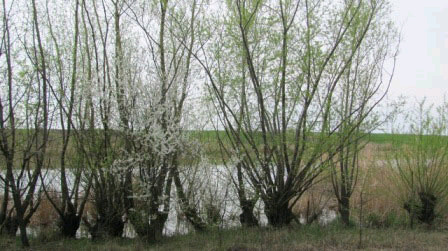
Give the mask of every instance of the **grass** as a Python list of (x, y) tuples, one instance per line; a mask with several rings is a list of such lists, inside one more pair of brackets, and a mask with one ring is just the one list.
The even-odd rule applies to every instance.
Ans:
[[(95, 242), (87, 239), (74, 240), (64, 239), (43, 243), (31, 240), (32, 250), (352, 250), (359, 249), (359, 233), (357, 228), (345, 228), (336, 223), (326, 227), (320, 227), (316, 225), (276, 229), (268, 228), (213, 230), (203, 233), (194, 233), (181, 236), (168, 237), (157, 243), (147, 243), (138, 239), (113, 239)], [(407, 229), (396, 229), (386, 228), (384, 229), (364, 229), (362, 246), (362, 250), (445, 250), (448, 243), (447, 231), (441, 230), (428, 230), (421, 228), (413, 230)], [(18, 240), (0, 236), (0, 250), (16, 250), (21, 248)]]

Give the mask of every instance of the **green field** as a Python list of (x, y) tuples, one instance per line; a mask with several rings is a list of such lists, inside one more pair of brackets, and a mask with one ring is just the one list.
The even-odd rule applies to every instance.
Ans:
[[(211, 160), (217, 162), (222, 162), (221, 153), (218, 139), (220, 138), (223, 142), (227, 142), (226, 135), (225, 131), (189, 131), (188, 133), (192, 139), (194, 139), (201, 143), (204, 152), (207, 157)], [(363, 139), (370, 143), (377, 144), (398, 144), (396, 145), (411, 144), (415, 139), (415, 135), (405, 134), (395, 134), (373, 133), (375, 134), (366, 135)], [(292, 132), (289, 134), (287, 134), (287, 141), (292, 143), (294, 140), (294, 135)], [(255, 138), (256, 142), (261, 145), (261, 136)]]
[[(372, 143), (383, 144), (396, 142), (401, 143), (410, 143), (414, 139), (415, 135), (407, 134), (396, 134), (376, 133), (372, 133), (365, 138)], [(198, 140), (202, 143), (217, 143), (218, 136), (223, 139), (227, 138), (226, 137), (226, 133), (223, 131), (189, 131), (188, 134), (193, 138)], [(288, 134), (288, 141), (293, 139), (293, 132)], [(261, 135), (260, 138), (261, 141)]]
[(408, 144), (412, 142), (415, 138), (415, 135), (405, 134), (383, 134), (378, 133), (374, 134), (370, 134), (368, 137), (369, 142), (379, 144), (386, 144), (390, 143), (390, 144), (394, 143), (403, 144)]
[[(204, 155), (212, 162), (217, 163), (223, 163), (222, 154), (218, 139), (220, 139), (226, 144), (228, 144), (226, 133), (223, 131), (215, 131), (206, 130), (202, 131), (188, 131), (187, 134), (190, 138), (200, 143)], [(415, 135), (403, 134), (381, 134), (380, 133), (367, 135), (364, 139), (375, 144), (411, 144), (415, 138)], [(60, 153), (62, 141), (61, 142), (62, 136), (61, 131), (57, 130), (51, 130), (49, 137), (49, 142), (46, 155), (52, 165), (50, 168), (53, 168), (59, 164)], [(72, 135), (67, 154), (67, 159), (70, 160), (70, 156), (76, 152), (75, 145), (74, 135)], [(18, 130), (18, 136), (19, 142), (25, 142), (26, 136), (25, 131)], [(287, 134), (287, 141), (291, 143), (294, 141), (294, 134), (292, 132)], [(261, 133), (259, 136), (255, 137), (255, 140), (258, 145), (262, 145)], [(20, 159), (17, 159), (17, 164), (20, 164)], [(181, 160), (182, 163), (190, 160)]]

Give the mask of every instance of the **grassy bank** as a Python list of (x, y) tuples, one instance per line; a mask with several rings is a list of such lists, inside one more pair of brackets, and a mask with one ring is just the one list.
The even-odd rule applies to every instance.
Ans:
[[(156, 244), (147, 243), (138, 239), (118, 239), (99, 241), (94, 242), (88, 239), (74, 240), (56, 240), (43, 242), (36, 239), (32, 240), (32, 250), (354, 250), (359, 249), (359, 230), (355, 228), (346, 229), (336, 223), (327, 227), (311, 226), (293, 227), (281, 229), (252, 229), (214, 230), (203, 233), (196, 233), (180, 236), (168, 237)], [(361, 249), (366, 250), (445, 250), (448, 245), (448, 232), (444, 230), (429, 230), (421, 228), (415, 230), (390, 228), (376, 229), (363, 229), (363, 238)], [(0, 237), (0, 250), (11, 250), (20, 249), (20, 241), (9, 238)]]

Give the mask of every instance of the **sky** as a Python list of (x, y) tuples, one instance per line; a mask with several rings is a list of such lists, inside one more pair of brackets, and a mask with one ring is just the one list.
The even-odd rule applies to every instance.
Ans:
[(393, 97), (404, 95), (413, 99), (415, 98), (420, 99), (426, 97), (428, 101), (438, 104), (442, 102), (445, 94), (448, 96), (448, 0), (391, 0), (393, 11), (392, 16), (402, 34), (402, 38), (396, 70), (389, 94)]

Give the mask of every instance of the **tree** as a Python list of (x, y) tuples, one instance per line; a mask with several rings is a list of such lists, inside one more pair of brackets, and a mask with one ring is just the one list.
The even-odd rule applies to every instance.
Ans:
[[(6, 177), (1, 179), (4, 180), (6, 196), (3, 201), (9, 200), (7, 189), (11, 192), (15, 217), (20, 233), (22, 246), (29, 246), (26, 228), (32, 216), (39, 206), (41, 195), (41, 189), (37, 190), (37, 183), (43, 168), (47, 165), (46, 156), (49, 134), (50, 123), (49, 110), (49, 90), (48, 86), (46, 52), (43, 46), (37, 9), (35, 1), (31, 1), (31, 20), (24, 22), (25, 27), (31, 27), (33, 32), (30, 38), (33, 44), (25, 43), (23, 47), (19, 47), (12, 42), (17, 40), (11, 36), (10, 18), (8, 14), (12, 12), (11, 6), (6, 6), (6, 1), (2, 1), (3, 18), (2, 23), (3, 38), (2, 47), (5, 53), (6, 69), (6, 82), (4, 86), (6, 91), (0, 101), (0, 117), (1, 151), (6, 163)], [(26, 52), (25, 59), (20, 60), (13, 56), (18, 48)], [(18, 73), (14, 71), (14, 65), (21, 65), (23, 71)], [(25, 37), (30, 34), (24, 34)], [(18, 105), (21, 102), (23, 106)]]
[[(266, 215), (270, 224), (274, 226), (288, 225), (294, 217), (291, 209), (305, 191), (310, 188), (318, 177), (344, 145), (334, 137), (350, 116), (344, 116), (337, 119), (332, 116), (337, 91), (342, 88), (342, 78), (350, 67), (366, 36), (372, 29), (372, 24), (377, 20), (388, 3), (384, 1), (346, 1), (340, 4), (328, 1), (251, 1), (239, 0), (222, 6), (224, 28), (216, 29), (219, 33), (212, 37), (213, 42), (203, 45), (201, 53), (195, 53), (195, 57), (203, 67), (208, 77), (208, 85), (218, 108), (229, 140), (241, 150), (242, 161), (245, 175), (264, 203)], [(240, 116), (238, 101), (241, 97), (231, 90), (241, 90), (241, 80), (236, 88), (228, 80), (228, 75), (235, 73), (228, 68), (234, 66), (234, 58), (238, 58), (244, 56), (248, 83), (245, 93), (245, 116)], [(236, 39), (243, 49), (234, 54), (221, 43), (221, 38), (231, 35), (226, 30), (238, 31)], [(355, 124), (349, 131), (357, 130), (360, 124)], [(347, 52), (344, 44), (351, 44)]]
[[(212, 120), (215, 119), (218, 121), (214, 125), (216, 135), (220, 149), (221, 159), (227, 170), (235, 189), (241, 210), (240, 219), (241, 225), (250, 227), (258, 225), (258, 221), (253, 212), (255, 205), (258, 200), (258, 195), (249, 186), (243, 173), (245, 162), (241, 161), (244, 157), (243, 149), (233, 140), (232, 133), (228, 127), (224, 126), (225, 137), (220, 136), (222, 125), (225, 125), (225, 120), (219, 106), (213, 105), (220, 101), (213, 99), (213, 92), (208, 90), (212, 99), (206, 100), (206, 106), (214, 108), (210, 111)], [(219, 87), (220, 96), (225, 96), (230, 95), (233, 99), (233, 105), (239, 119), (240, 120), (255, 111), (249, 109), (247, 105), (247, 66), (242, 45), (238, 39), (238, 31), (230, 27), (226, 27), (227, 34), (219, 36), (221, 41), (219, 50), (221, 49), (230, 53), (226, 55), (217, 51), (218, 58), (226, 58), (223, 60), (231, 60), (231, 58), (241, 58), (241, 62), (220, 66), (220, 74), (225, 81)], [(242, 136), (243, 125), (240, 123), (232, 123), (238, 136)], [(225, 85), (229, 85), (231, 87), (225, 90)], [(216, 119), (213, 115), (217, 114)]]
[[(168, 0), (161, 0), (151, 3), (143, 3), (128, 6), (129, 14), (145, 38), (147, 55), (144, 59), (145, 66), (142, 70), (142, 75), (136, 85), (128, 86), (128, 93), (136, 93), (135, 97), (128, 94), (127, 99), (133, 101), (132, 105), (127, 107), (130, 114), (129, 121), (133, 128), (127, 132), (131, 148), (125, 149), (125, 155), (115, 162), (118, 170), (133, 170), (139, 174), (134, 181), (134, 194), (133, 198), (134, 206), (129, 213), (129, 218), (139, 236), (146, 238), (153, 241), (161, 238), (163, 229), (170, 210), (171, 196), (171, 190), (174, 183), (181, 207), (187, 218), (197, 230), (203, 230), (205, 226), (194, 205), (189, 202), (184, 190), (179, 173), (179, 159), (182, 154), (182, 149), (187, 147), (188, 142), (184, 136), (182, 125), (183, 113), (183, 108), (190, 84), (191, 64), (191, 52), (195, 43), (195, 20), (198, 10), (198, 1), (173, 5)], [(149, 11), (153, 12), (155, 18), (146, 14)], [(182, 43), (189, 44), (185, 49)], [(153, 23), (158, 24), (155, 30)], [(154, 69), (149, 71), (145, 69)]]
[[(335, 135), (341, 146), (331, 162), (330, 174), (334, 193), (338, 201), (340, 215), (343, 223), (348, 226), (350, 222), (350, 198), (356, 186), (359, 172), (359, 154), (367, 142), (366, 136), (381, 125), (383, 121), (373, 110), (386, 95), (392, 80), (399, 43), (394, 26), (388, 18), (389, 8), (385, 5), (377, 10), (376, 18), (370, 21), (371, 27), (353, 57), (344, 73), (339, 80), (341, 87), (337, 92), (332, 107), (334, 120), (342, 122)], [(352, 53), (358, 32), (369, 23), (369, 8), (368, 3), (363, 3), (359, 9), (360, 15), (355, 19), (353, 24), (347, 32), (352, 41), (348, 40), (342, 44), (338, 58), (343, 59)], [(392, 70), (388, 74), (385, 64), (392, 60)], [(356, 11), (353, 6), (351, 11)]]
[[(91, 188), (91, 194), (94, 206), (96, 210), (93, 219), (84, 218), (83, 222), (87, 225), (93, 238), (101, 238), (109, 236), (116, 237), (122, 237), (124, 226), (123, 218), (128, 209), (129, 181), (127, 172), (113, 172), (113, 162), (119, 157), (119, 150), (122, 146), (122, 135), (118, 134), (118, 126), (123, 126), (116, 122), (121, 118), (113, 115), (116, 110), (116, 90), (114, 86), (120, 77), (120, 73), (115, 73), (116, 67), (119, 62), (112, 52), (116, 52), (109, 49), (115, 45), (110, 38), (109, 31), (113, 29), (111, 22), (114, 18), (116, 9), (114, 9), (116, 2), (111, 6), (104, 1), (92, 2), (82, 1), (83, 13), (82, 17), (83, 29), (85, 38), (84, 42), (86, 78), (83, 90), (86, 95), (84, 113), (77, 114), (80, 124), (79, 133), (75, 134), (76, 143), (78, 150), (86, 161), (88, 168), (88, 176), (92, 179)], [(84, 190), (89, 191), (90, 185)]]
[[(80, 30), (79, 12), (82, 7), (79, 1), (76, 1), (74, 8), (74, 35), (65, 34), (65, 27), (61, 27), (54, 19), (52, 20), (51, 14), (60, 11), (66, 11), (66, 8), (59, 6), (55, 3), (51, 5), (56, 8), (49, 10), (49, 4), (47, 1), (46, 12), (48, 20), (47, 25), (48, 29), (54, 49), (55, 55), (50, 54), (54, 60), (49, 61), (50, 68), (55, 70), (49, 70), (49, 86), (56, 102), (60, 119), (61, 147), (59, 162), (60, 178), (60, 198), (53, 198), (48, 192), (45, 180), (42, 178), (42, 186), (47, 197), (53, 207), (59, 215), (59, 220), (58, 225), (62, 236), (67, 237), (74, 238), (79, 227), (86, 203), (89, 195), (90, 181), (87, 189), (82, 195), (80, 189), (85, 168), (75, 163), (76, 159), (72, 158), (67, 159), (67, 153), (70, 153), (73, 158), (76, 154), (72, 151), (68, 151), (69, 147), (74, 145), (72, 138), (73, 130), (77, 130), (74, 115), (77, 111), (77, 105), (82, 105), (76, 102), (75, 96), (79, 96), (78, 86), (79, 80), (78, 62)], [(66, 46), (69, 42), (63, 40), (67, 38), (73, 38), (72, 45)], [(71, 58), (65, 57), (68, 54)]]

